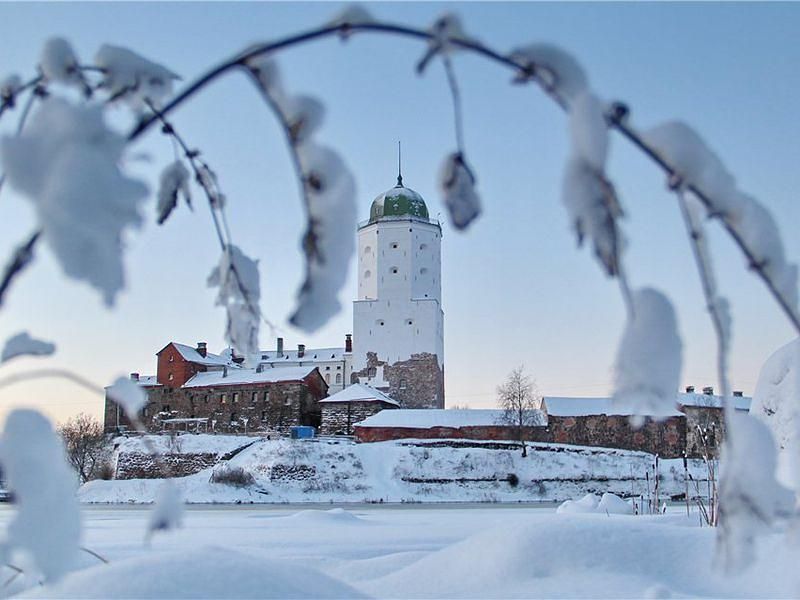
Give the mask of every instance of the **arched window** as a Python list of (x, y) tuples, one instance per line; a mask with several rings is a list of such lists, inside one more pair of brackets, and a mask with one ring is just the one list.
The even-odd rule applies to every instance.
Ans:
[(391, 248), (394, 249), (398, 249), (399, 245), (397, 242), (392, 242), (391, 244)]
[(420, 274), (424, 275), (428, 273), (428, 269), (426, 267), (422, 267), (421, 269), (420, 267)]
[(423, 243), (421, 245), (420, 243), (419, 249), (423, 251), (427, 249), (427, 244)]
[(327, 384), (330, 384), (330, 373), (326, 373), (325, 376), (325, 380)]
[(369, 279), (371, 276), (371, 272), (370, 270), (366, 270), (364, 273), (364, 279)]
[(366, 246), (364, 249), (364, 253), (365, 255), (371, 253), (372, 250), (370, 246)]
[(383, 326), (385, 325), (385, 321), (381, 319), (380, 319), (376, 321), (376, 324), (379, 326)]
[(341, 384), (342, 382), (342, 377), (341, 373), (337, 373), (335, 379), (336, 384)]

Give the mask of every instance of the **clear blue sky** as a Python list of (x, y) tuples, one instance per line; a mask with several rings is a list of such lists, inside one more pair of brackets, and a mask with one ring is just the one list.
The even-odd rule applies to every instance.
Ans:
[[(565, 116), (534, 87), (510, 86), (508, 72), (477, 57), (458, 55), (456, 63), (465, 103), (466, 142), (485, 204), (485, 214), (466, 235), (446, 229), (442, 248), (447, 403), (492, 406), (495, 387), (512, 367), (523, 363), (549, 395), (604, 395), (610, 391), (613, 357), (625, 317), (615, 283), (605, 278), (587, 250), (577, 250), (558, 193), (567, 146)], [(444, 8), (459, 12), (468, 31), (501, 51), (539, 40), (564, 46), (584, 64), (599, 95), (628, 102), (637, 127), (679, 117), (696, 127), (736, 175), (741, 187), (762, 200), (776, 215), (790, 259), (800, 259), (800, 168), (799, 4), (639, 3), (556, 4), (540, 3), (380, 3), (368, 7), (379, 18), (426, 27)], [(128, 239), (128, 289), (111, 312), (89, 288), (63, 278), (46, 250), (19, 281), (0, 313), (0, 341), (21, 329), (58, 342), (59, 352), (51, 360), (25, 360), (0, 368), (0, 375), (44, 365), (69, 368), (103, 385), (121, 373), (155, 371), (155, 352), (169, 341), (207, 341), (213, 350), (222, 349), (224, 316), (204, 282), (218, 255), (211, 224), (202, 202), (192, 214), (183, 209), (162, 228), (153, 224), (153, 202), (148, 204), (148, 227)], [(366, 217), (372, 198), (395, 183), (396, 140), (403, 139), (405, 182), (426, 197), (432, 216), (444, 211), (434, 188), (439, 161), (454, 146), (449, 97), (440, 64), (419, 79), (412, 70), (422, 49), (419, 43), (392, 37), (363, 34), (344, 44), (337, 40), (318, 42), (279, 55), (288, 89), (324, 97), (328, 116), (318, 138), (340, 150), (357, 177), (360, 218)], [(176, 124), (217, 170), (229, 198), (231, 223), (237, 243), (261, 261), (264, 312), (281, 327), (288, 344), (338, 345), (352, 328), (350, 301), (356, 294), (355, 263), (341, 298), (345, 308), (335, 320), (311, 338), (285, 324), (303, 272), (298, 247), (303, 218), (287, 154), (275, 122), (245, 78), (234, 75), (219, 82), (174, 115)], [(324, 22), (339, 9), (339, 3), (145, 3), (1, 3), (0, 8), (0, 73), (32, 74), (43, 41), (54, 33), (69, 38), (87, 63), (101, 42), (125, 45), (170, 67), (189, 81), (218, 60), (252, 42), (274, 38)], [(653, 285), (667, 292), (676, 305), (685, 348), (684, 384), (715, 385), (714, 342), (676, 205), (658, 171), (615, 136), (610, 169), (627, 212), (628, 270), (633, 286)], [(752, 392), (760, 365), (775, 348), (793, 338), (792, 330), (732, 246), (714, 226), (712, 240), (721, 288), (733, 304), (734, 330), (731, 377), (735, 388)], [(66, 383), (43, 382), (0, 391), (0, 407), (33, 403), (60, 417), (79, 410), (99, 411), (101, 401)], [(0, 199), (0, 258), (34, 223), (26, 202), (6, 189)], [(150, 156), (132, 167), (152, 180), (171, 155), (170, 143), (154, 132), (134, 149)], [(271, 348), (275, 339), (264, 330), (260, 344)], [(14, 120), (4, 117), (0, 131), (8, 132)]]

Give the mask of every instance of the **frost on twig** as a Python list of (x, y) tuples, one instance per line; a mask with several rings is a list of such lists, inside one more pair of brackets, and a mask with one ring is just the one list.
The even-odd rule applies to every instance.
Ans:
[(51, 355), (55, 352), (56, 348), (55, 344), (34, 338), (29, 335), (27, 331), (23, 331), (7, 339), (0, 355), (0, 363), (8, 361), (15, 357), (24, 356), (47, 356)]
[(448, 155), (441, 166), (439, 176), (439, 185), (452, 223), (457, 230), (464, 230), (481, 212), (481, 203), (480, 198), (475, 188), (476, 178), (460, 152), (456, 152)]
[(524, 65), (524, 73), (519, 75), (517, 80), (523, 83), (526, 79), (533, 78), (537, 79), (548, 92), (555, 94), (558, 99), (571, 101), (580, 93), (588, 89), (588, 78), (583, 68), (573, 56), (558, 46), (545, 43), (535, 43), (512, 50), (510, 55), (511, 59)]
[(453, 46), (450, 40), (455, 39), (465, 41), (470, 39), (465, 32), (459, 16), (455, 13), (447, 12), (438, 17), (429, 31), (434, 36), (429, 43), (428, 48), (423, 56), (418, 62), (416, 68), (417, 73), (423, 73), (430, 61), (438, 54), (448, 54), (452, 52)]
[(40, 58), (39, 67), (43, 77), (48, 81), (56, 82), (69, 86), (78, 86), (89, 96), (91, 91), (81, 70), (78, 58), (71, 45), (66, 39), (58, 37), (47, 39)]
[(225, 307), (227, 312), (226, 341), (241, 354), (246, 355), (258, 351), (258, 336), (260, 321), (260, 285), (258, 267), (258, 262), (249, 258), (236, 246), (229, 244), (223, 252), (218, 266), (213, 269), (208, 279), (208, 287), (219, 287), (216, 304)]
[(314, 331), (323, 325), (340, 310), (340, 304), (337, 297), (346, 280), (354, 248), (354, 240), (352, 234), (356, 224), (355, 185), (353, 178), (340, 156), (331, 149), (311, 144), (304, 144), (298, 152), (309, 204), (308, 224), (302, 245), (306, 260), (306, 277), (298, 294), (298, 305), (291, 319), (292, 324), (306, 331)]
[(320, 101), (312, 97), (299, 95), (290, 97), (279, 103), (287, 123), (291, 142), (295, 145), (304, 144), (317, 131), (323, 122), (324, 112), (324, 106)]
[(149, 516), (147, 528), (147, 538), (150, 538), (155, 532), (162, 531), (166, 531), (181, 527), (184, 508), (182, 499), (175, 483), (171, 480), (167, 478), (161, 485)]
[(374, 23), (375, 19), (365, 7), (362, 3), (353, 3), (346, 6), (333, 17), (328, 23), (331, 26), (337, 26), (341, 27), (340, 37), (344, 40), (350, 37), (350, 26)]
[(113, 305), (118, 292), (124, 288), (124, 269), (122, 261), (123, 235), (126, 229), (141, 225), (139, 207), (147, 195), (147, 187), (141, 182), (128, 177), (119, 168), (125, 145), (125, 139), (109, 129), (104, 122), (102, 108), (98, 106), (76, 106), (61, 98), (44, 99), (26, 131), (17, 137), (6, 136), (0, 139), (0, 158), (10, 183), (33, 204), (44, 241), (48, 244), (66, 275), (72, 278), (85, 281), (101, 293), (107, 306)]
[(683, 122), (667, 122), (645, 132), (643, 137), (674, 170), (674, 186), (692, 186), (702, 194), (708, 216), (720, 218), (734, 235), (741, 241), (751, 267), (761, 273), (785, 306), (798, 321), (798, 273), (797, 266), (787, 261), (778, 228), (770, 212), (754, 198), (738, 189), (734, 178), (719, 158), (707, 145), (697, 132)]
[(682, 343), (678, 334), (675, 312), (667, 297), (653, 288), (644, 288), (633, 292), (633, 314), (629, 314), (627, 323), (618, 348), (615, 366), (615, 389), (612, 400), (614, 407), (631, 412), (633, 425), (640, 426), (643, 422), (643, 416), (665, 416), (674, 411), (676, 391), (679, 387), (682, 364)]
[(157, 223), (160, 225), (164, 223), (177, 205), (179, 197), (182, 195), (186, 202), (187, 206), (191, 207), (191, 195), (189, 185), (189, 180), (190, 174), (181, 160), (176, 160), (165, 168), (162, 172), (160, 177), (157, 198)]
[(583, 91), (574, 96), (570, 111), (571, 154), (565, 169), (562, 192), (562, 200), (569, 214), (579, 245), (587, 238), (591, 241), (595, 254), (608, 276), (617, 277), (622, 275), (621, 258), (624, 242), (618, 223), (623, 214), (614, 186), (605, 175), (605, 168), (608, 152), (608, 131), (601, 102), (590, 91)]
[(8, 488), (15, 495), (16, 511), (7, 529), (6, 549), (28, 552), (47, 581), (56, 581), (74, 566), (78, 555), (81, 525), (79, 508), (75, 494), (76, 481), (74, 473), (67, 462), (62, 441), (44, 416), (34, 410), (17, 409), (8, 416), (0, 443), (0, 461)]
[(112, 100), (123, 100), (136, 110), (141, 110), (145, 105), (145, 99), (158, 107), (172, 94), (173, 83), (181, 78), (165, 67), (123, 47), (103, 44), (95, 55), (95, 65), (102, 70), (104, 77), (99, 87), (107, 90)]
[(717, 559), (725, 570), (733, 572), (749, 566), (755, 556), (754, 545), (755, 537), (778, 519), (790, 516), (793, 509), (794, 495), (775, 480), (777, 464), (775, 442), (767, 426), (749, 414), (735, 413), (727, 423), (728, 438), (722, 449), (720, 482), (719, 487), (719, 528), (717, 534), (718, 552)]
[(122, 408), (132, 423), (139, 423), (139, 413), (145, 406), (147, 402), (147, 395), (141, 387), (134, 381), (126, 377), (119, 377), (115, 381), (106, 391), (107, 397)]
[(0, 109), (7, 107), (13, 107), (15, 104), (15, 97), (23, 85), (22, 80), (17, 74), (11, 74), (0, 81)]

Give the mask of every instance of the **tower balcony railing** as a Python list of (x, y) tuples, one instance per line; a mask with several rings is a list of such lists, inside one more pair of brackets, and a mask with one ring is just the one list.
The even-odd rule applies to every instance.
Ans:
[(368, 219), (359, 222), (358, 227), (359, 229), (378, 222), (384, 222), (395, 221), (400, 222), (405, 221), (412, 222), (416, 222), (438, 226), (441, 230), (441, 222), (437, 219), (433, 219), (411, 215), (401, 215), (397, 216), (383, 216), (376, 220)]

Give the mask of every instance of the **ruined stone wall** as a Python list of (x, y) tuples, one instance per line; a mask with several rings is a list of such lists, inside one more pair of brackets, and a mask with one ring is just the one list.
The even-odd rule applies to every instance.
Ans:
[[(682, 456), (686, 445), (686, 419), (681, 416), (671, 417), (663, 421), (657, 422), (648, 419), (641, 429), (633, 429), (626, 416), (591, 415), (593, 416), (563, 417), (550, 416), (547, 426), (526, 428), (525, 437), (527, 441), (637, 450), (657, 454), (665, 458), (676, 458)], [(413, 438), (424, 439), (469, 439), (514, 441), (518, 438), (515, 428), (501, 425), (456, 428), (448, 427), (437, 427), (424, 429), (393, 427), (355, 427), (355, 435), (358, 442), (372, 442)], [(689, 456), (698, 456), (690, 452)]]
[(377, 354), (373, 352), (367, 352), (367, 365), (363, 370), (353, 372), (351, 376), (351, 383), (358, 383), (360, 378), (366, 378), (374, 375), (379, 367), (383, 367), (383, 378), (390, 385), (387, 390), (382, 390), (393, 399), (399, 402), (402, 408), (444, 408), (444, 369), (439, 367), (438, 360), (435, 354), (427, 353), (413, 354), (410, 359), (390, 364), (377, 358)]
[(169, 453), (161, 455), (159, 462), (152, 454), (136, 452), (120, 452), (117, 459), (115, 479), (145, 479), (175, 477), (191, 475), (216, 464), (219, 459), (218, 455), (214, 453)]
[(353, 425), (385, 409), (393, 409), (397, 407), (384, 402), (346, 402), (326, 403), (322, 402), (320, 406), (322, 407), (322, 421), (320, 431), (321, 435), (334, 435), (338, 434), (351, 435), (353, 431)]
[[(320, 393), (304, 382), (284, 382), (269, 384), (232, 385), (196, 388), (183, 388), (157, 387), (148, 389), (148, 401), (141, 414), (142, 421), (149, 432), (158, 432), (164, 428), (162, 420), (173, 418), (207, 418), (207, 431), (222, 433), (241, 433), (257, 431), (278, 431), (286, 434), (292, 425), (310, 425), (319, 427), (321, 419), (319, 401)], [(107, 399), (105, 421), (106, 431), (114, 431), (116, 427), (116, 405)], [(130, 426), (123, 414), (119, 424)], [(183, 425), (176, 425), (179, 430)]]

